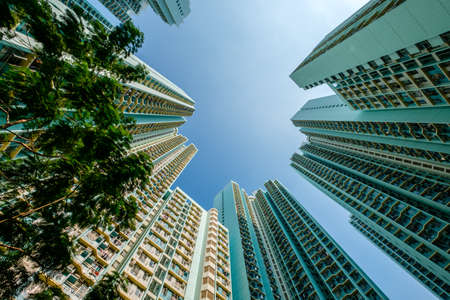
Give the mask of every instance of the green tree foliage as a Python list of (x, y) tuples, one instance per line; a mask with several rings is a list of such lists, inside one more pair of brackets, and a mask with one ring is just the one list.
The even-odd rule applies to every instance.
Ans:
[[(71, 299), (67, 297), (61, 290), (61, 289), (54, 287), (49, 287), (44, 290), (38, 293), (34, 294), (31, 298), (34, 300), (53, 300), (57, 299), (62, 300), (67, 300)], [(99, 298), (97, 299), (101, 299), (103, 298)]]
[(118, 293), (117, 291), (120, 286), (125, 291), (127, 287), (127, 279), (122, 276), (119, 273), (115, 272), (114, 273), (106, 275), (103, 280), (96, 285), (94, 287), (87, 295), (84, 300), (96, 300), (100, 299), (109, 300), (113, 300), (118, 299)]
[[(133, 227), (135, 215), (138, 207), (135, 199), (126, 196), (135, 188), (148, 182), (152, 166), (149, 158), (145, 153), (129, 154), (132, 138), (127, 129), (134, 123), (117, 108), (115, 102), (124, 91), (120, 82), (136, 81), (145, 78), (146, 74), (142, 66), (134, 67), (126, 64), (124, 59), (137, 51), (143, 42), (143, 34), (131, 23), (122, 24), (109, 32), (98, 22), (86, 23), (78, 14), (68, 10), (61, 16), (56, 16), (52, 11), (49, 4), (41, 0), (1, 0), (0, 5), (0, 25), (3, 37), (11, 37), (19, 21), (25, 24), (28, 33), (36, 43), (33, 52), (39, 61), (36, 68), (10, 66), (0, 76), (0, 142), (9, 141), (9, 137), (14, 136), (11, 144), (23, 148), (20, 159), (10, 159), (6, 149), (0, 152), (0, 299), (6, 299), (16, 294), (35, 277), (36, 271), (49, 272), (62, 269), (70, 263), (73, 240), (70, 229), (92, 226), (106, 226), (114, 221), (125, 227)], [(44, 296), (55, 292), (49, 289)]]

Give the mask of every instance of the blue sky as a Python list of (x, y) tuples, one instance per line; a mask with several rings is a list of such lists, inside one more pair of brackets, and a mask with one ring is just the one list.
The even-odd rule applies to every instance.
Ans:
[(289, 120), (308, 99), (332, 94), (331, 90), (324, 86), (304, 91), (297, 87), (289, 78), (289, 74), (327, 33), (367, 2), (363, 0), (282, 0), (275, 1), (251, 0), (204, 1), (193, 0), (191, 4), (191, 13), (180, 27), (169, 26), (153, 13), (150, 7), (134, 19), (135, 24), (145, 33), (145, 43), (138, 56), (187, 92), (196, 102), (196, 111), (179, 130), (199, 148), (198, 153), (173, 186), (179, 186), (206, 209), (211, 208), (214, 195), (232, 179), (249, 192), (259, 189), (267, 179), (279, 179), (323, 226), (385, 293), (390, 299), (434, 299), (435, 297), (417, 282), (380, 250), (374, 246), (348, 223), (349, 215), (346, 211), (298, 175), (289, 165), (291, 156), (305, 139)]

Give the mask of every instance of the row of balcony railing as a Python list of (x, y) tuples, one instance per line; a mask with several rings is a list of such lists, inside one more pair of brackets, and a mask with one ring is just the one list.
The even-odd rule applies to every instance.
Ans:
[(294, 120), (294, 125), (298, 127), (320, 129), (372, 135), (387, 137), (394, 137), (404, 139), (427, 141), (431, 141), (443, 143), (450, 141), (450, 125), (441, 123), (424, 123), (402, 122), (382, 122), (360, 121), (331, 121), (319, 120)]
[[(389, 210), (402, 202), (391, 198), (378, 191), (373, 192), (376, 196), (374, 199), (384, 204), (377, 210), (357, 199), (361, 197), (361, 193), (366, 193), (373, 189), (365, 185), (335, 171), (331, 170), (327, 167), (304, 157), (297, 157), (293, 166), (296, 167), (307, 176), (315, 181), (337, 196), (339, 200), (343, 202), (344, 207), (348, 207), (351, 211), (355, 210), (378, 224), (382, 230), (397, 236), (401, 231), (406, 238), (404, 241), (406, 245), (410, 246), (416, 253), (424, 256), (436, 264), (437, 267), (444, 268), (447, 266), (449, 260), (447, 252), (447, 247), (441, 248), (446, 242), (442, 243), (443, 235), (438, 235), (433, 243), (419, 236), (423, 224), (419, 223), (431, 217), (422, 211), (408, 225), (400, 224), (396, 221), (395, 215), (390, 214), (387, 210), (384, 205), (391, 203)], [(312, 173), (306, 172), (299, 166), (301, 166), (312, 171)], [(417, 227), (411, 224), (421, 224)]]
[[(316, 223), (300, 208), (298, 204), (284, 188), (276, 182), (269, 182), (265, 185), (271, 195), (271, 198), (280, 211), (283, 219), (288, 223), (287, 230), (294, 233), (301, 230), (307, 236), (300, 240), (296, 246), (300, 253), (305, 253), (304, 261), (310, 261), (312, 266), (317, 270), (318, 277), (327, 285), (330, 291), (334, 291), (339, 286), (341, 291), (347, 293), (351, 290), (351, 293), (364, 294), (367, 290), (364, 281), (357, 282), (353, 282), (347, 271), (341, 267), (351, 261), (346, 258), (345, 254), (340, 251)], [(340, 284), (345, 281), (349, 281), (344, 285)], [(336, 268), (329, 268), (335, 264)], [(291, 234), (297, 239), (296, 234)], [(351, 268), (356, 271), (356, 266)], [(321, 238), (319, 238), (318, 234), (321, 234)], [(338, 272), (340, 277), (336, 277)], [(330, 273), (334, 270), (333, 274)], [(324, 272), (325, 268), (327, 272)]]
[(116, 103), (122, 111), (133, 113), (156, 114), (171, 115), (188, 116), (192, 115), (194, 109), (181, 104), (175, 103), (160, 96), (143, 91), (135, 87), (128, 86), (123, 94), (120, 99), (117, 99)]
[(336, 91), (356, 109), (374, 109), (396, 107), (446, 105), (450, 104), (449, 76), (450, 70), (449, 55), (450, 49), (441, 50), (431, 54), (426, 54), (420, 57), (396, 64), (339, 82), (336, 87)]
[(420, 263), (413, 257), (379, 234), (355, 216), (351, 216), (351, 224), (390, 256), (407, 270), (414, 276), (438, 295), (445, 298), (450, 289), (450, 285), (443, 280), (425, 264)]
[(432, 202), (436, 202), (446, 207), (450, 205), (450, 182), (444, 178), (437, 180), (432, 176), (424, 177), (427, 175), (422, 172), (421, 176), (415, 174), (410, 171), (401, 169), (395, 166), (389, 165), (380, 161), (364, 158), (357, 154), (351, 154), (341, 150), (337, 151), (329, 147), (323, 145), (309, 144), (302, 146), (302, 150), (332, 162), (354, 170), (354, 171), (371, 177), (406, 191), (427, 199)]
[[(411, 160), (405, 158), (404, 161), (412, 164), (428, 168), (433, 168), (426, 163), (421, 163), (416, 161), (417, 159), (422, 160), (427, 160), (431, 163), (448, 164), (450, 161), (450, 155), (442, 152), (437, 152), (401, 146), (398, 146), (382, 143), (353, 139), (323, 134), (304, 132), (306, 134), (311, 137), (316, 137), (335, 142), (343, 143), (347, 145), (353, 145), (380, 152), (382, 157), (389, 158), (394, 161), (399, 159), (398, 155), (410, 157)], [(396, 155), (392, 157), (390, 154)]]

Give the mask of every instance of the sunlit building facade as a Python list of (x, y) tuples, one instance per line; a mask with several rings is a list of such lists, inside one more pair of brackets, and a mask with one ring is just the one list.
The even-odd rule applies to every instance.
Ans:
[(448, 1), (434, 0), (372, 0), (327, 35), (292, 73), (291, 77), (298, 86), (307, 89), (323, 84), (328, 84), (339, 96), (342, 103), (348, 104), (351, 109), (360, 110), (394, 109), (449, 106), (450, 102), (450, 46), (450, 5)]
[[(136, 57), (131, 55), (125, 62), (131, 65), (143, 65), (149, 74), (143, 81), (123, 83), (123, 93), (115, 102), (118, 108), (128, 117), (132, 117), (136, 122), (127, 128), (133, 137), (130, 153), (145, 152), (150, 156), (153, 166), (150, 183), (137, 189), (126, 197), (136, 201), (139, 207), (134, 229), (120, 230), (119, 224), (114, 223), (107, 228), (74, 228), (70, 233), (74, 240), (75, 250), (71, 264), (64, 271), (41, 273), (41, 278), (51, 285), (58, 287), (72, 299), (83, 299), (93, 286), (108, 274), (115, 270), (128, 279), (128, 288), (119, 290), (122, 299), (212, 299), (231, 300), (231, 276), (229, 260), (228, 230), (218, 222), (216, 209), (206, 211), (180, 189), (170, 190), (172, 185), (198, 151), (194, 144), (186, 145), (188, 139), (178, 132), (178, 127), (185, 123), (185, 117), (191, 116), (195, 109), (193, 100), (180, 88)], [(0, 42), (0, 54), (1, 68), (6, 70), (11, 64), (38, 70), (40, 62), (31, 50), (35, 43), (19, 23), (16, 37), (10, 39), (6, 38)], [(15, 136), (7, 134), (8, 140), (1, 143), (0, 148), (12, 158), (19, 159), (26, 149), (14, 143)], [(61, 1), (50, 1), (54, 12), (59, 15), (68, 8)], [(41, 289), (40, 285), (30, 285), (18, 298), (25, 298)], [(93, 18), (102, 18), (87, 6), (80, 6)], [(65, 0), (69, 7), (83, 2)], [(19, 126), (13, 130), (25, 133)]]
[(133, 196), (139, 200), (140, 210), (135, 230), (120, 231), (116, 226), (85, 231), (79, 235), (72, 265), (62, 272), (46, 277), (49, 283), (60, 288), (72, 299), (81, 299), (88, 293), (90, 288), (108, 272), (117, 271), (124, 275), (128, 281), (127, 289), (118, 288), (121, 299), (161, 299), (165, 300), (180, 299), (213, 299), (228, 300), (232, 299), (231, 292), (230, 256), (228, 241), (228, 230), (217, 221), (217, 210), (213, 209), (206, 211), (180, 189), (168, 190), (160, 197), (148, 188), (137, 190)]
[(112, 29), (114, 27), (113, 26), (110, 21), (107, 20), (89, 1), (90, 0), (60, 0), (63, 4), (72, 9), (77, 6), (81, 8), (84, 13), (84, 18), (88, 20), (96, 20), (100, 22), (104, 27), (108, 29)]
[(184, 18), (188, 16), (190, 12), (190, 0), (99, 0), (103, 5), (111, 11), (121, 22), (125, 22), (131, 20), (131, 15), (140, 13), (148, 4), (158, 16), (159, 15), (164, 22), (170, 25), (178, 25), (182, 23)]
[(144, 8), (147, 4), (147, 0), (99, 0), (114, 16), (122, 22), (126, 22), (131, 20), (131, 14), (136, 14), (140, 12), (142, 8)]
[(245, 299), (388, 299), (379, 289), (301, 205), (278, 181), (268, 181), (265, 185), (267, 191), (259, 190), (249, 196), (237, 183), (231, 182), (215, 197), (214, 206), (219, 210), (219, 220), (229, 228), (231, 255), (231, 269), (233, 285), (233, 296)]
[(449, 254), (450, 152), (450, 55), (450, 24), (449, 5), (448, 1), (387, 0), (371, 1), (327, 35), (290, 76), (301, 88), (308, 89), (326, 82), (338, 95), (309, 100), (294, 116), (292, 121), (308, 139), (300, 148), (302, 154), (294, 154), (290, 164), (295, 170), (351, 213), (351, 224), (436, 295), (447, 300), (450, 296)]
[(180, 25), (183, 21), (190, 13), (190, 0), (148, 0), (149, 5), (151, 6), (155, 13), (159, 15), (164, 22), (170, 25)]
[[(441, 298), (448, 298), (450, 280), (448, 271), (449, 257), (447, 252), (449, 243), (448, 236), (449, 227), (448, 208), (440, 203), (449, 201), (449, 180), (419, 171), (404, 168), (378, 160), (318, 144), (309, 144), (302, 147), (303, 155), (294, 154), (291, 164), (298, 172), (350, 212), (353, 216), (352, 224), (404, 267), (423, 284)], [(436, 199), (430, 198), (431, 194), (435, 195)]]
[[(126, 63), (134, 66), (143, 65), (148, 73), (147, 78), (138, 82), (131, 82), (123, 83), (123, 94), (115, 101), (117, 106), (125, 115), (136, 120), (136, 124), (128, 128), (133, 135), (136, 143), (145, 143), (146, 137), (153, 137), (156, 131), (166, 130), (173, 130), (185, 123), (185, 117), (193, 115), (195, 102), (180, 88), (138, 58), (133, 55), (126, 59)], [(40, 60), (33, 54), (32, 49), (36, 44), (33, 40), (23, 29), (23, 23), (16, 27), (16, 36), (10, 39), (6, 37), (0, 41), (0, 72), (12, 65), (27, 67), (31, 69), (39, 69)], [(21, 157), (21, 152), (26, 150), (24, 146), (13, 142), (14, 134), (5, 132), (6, 136), (0, 144), (0, 150), (6, 151), (11, 158)], [(68, 7), (58, 1), (51, 1), (52, 8), (57, 15), (63, 13)], [(31, 144), (33, 141), (33, 134), (29, 132), (23, 132), (24, 136), (29, 135)], [(21, 126), (17, 126), (12, 129), (22, 132)], [(74, 0), (68, 2), (75, 4)], [(96, 14), (91, 17), (98, 17)], [(87, 11), (86, 7), (81, 7)]]

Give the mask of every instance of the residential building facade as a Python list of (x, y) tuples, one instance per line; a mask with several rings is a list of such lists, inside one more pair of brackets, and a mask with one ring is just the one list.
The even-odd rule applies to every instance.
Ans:
[(255, 200), (251, 204), (261, 231), (265, 232), (263, 242), (273, 255), (271, 258), (278, 267), (276, 272), (285, 287), (285, 299), (388, 299), (383, 293), (307, 211), (289, 192), (283, 185), (276, 180), (270, 180), (264, 184), (267, 191), (259, 190), (255, 193)]
[(450, 107), (419, 108), (396, 110), (356, 111), (340, 101), (339, 96), (334, 95), (310, 100), (291, 118), (294, 125), (299, 127), (301, 132), (307, 136), (311, 144), (324, 144), (381, 160), (394, 164), (431, 173), (439, 177), (446, 177), (450, 172), (449, 121)]
[(394, 109), (449, 106), (450, 102), (450, 47), (450, 5), (448, 1), (440, 0), (372, 0), (327, 35), (292, 73), (291, 77), (298, 86), (307, 89), (323, 84), (328, 84), (339, 96), (342, 102), (348, 104), (351, 109), (360, 110)]
[[(115, 101), (118, 108), (128, 117), (134, 118), (137, 122), (128, 129), (133, 135), (135, 143), (145, 143), (146, 137), (152, 138), (156, 131), (167, 130), (173, 130), (185, 123), (185, 117), (193, 115), (195, 103), (184, 91), (162, 75), (132, 54), (126, 59), (126, 63), (134, 66), (143, 65), (148, 73), (146, 78), (138, 82), (131, 82), (123, 83), (123, 94)], [(39, 68), (39, 60), (32, 51), (35, 41), (23, 31), (20, 24), (16, 29), (16, 36), (10, 39), (5, 37), (0, 43), (0, 69), (7, 68), (10, 64), (34, 69)], [(20, 157), (22, 151), (26, 151), (23, 146), (13, 142), (15, 134), (7, 134), (6, 139), (0, 143), (0, 150), (7, 151), (11, 158)], [(55, 0), (50, 2), (55, 13), (60, 14), (64, 13), (68, 7), (61, 2)], [(18, 131), (22, 130), (19, 125), (13, 128)], [(30, 133), (24, 132), (25, 135)], [(90, 15), (96, 17), (98, 15)]]
[(228, 228), (230, 237), (231, 259), (231, 265), (233, 297), (236, 299), (280, 299), (277, 289), (277, 285), (272, 283), (266, 268), (255, 228), (250, 215), (250, 209), (248, 205), (249, 197), (245, 191), (241, 189), (238, 184), (234, 182), (230, 182), (214, 197), (214, 207), (219, 211), (219, 221)]
[(103, 5), (111, 11), (121, 22), (125, 22), (131, 20), (131, 15), (140, 13), (148, 4), (158, 16), (159, 15), (164, 22), (170, 25), (178, 25), (182, 23), (184, 18), (188, 16), (190, 12), (190, 0), (99, 0)]
[(265, 183), (267, 191), (259, 190), (249, 196), (235, 182), (231, 182), (215, 197), (214, 206), (219, 210), (219, 219), (229, 228), (231, 255), (231, 269), (233, 285), (233, 296), (248, 297), (238, 299), (343, 299), (347, 298), (364, 299), (388, 299), (379, 289), (301, 205), (277, 180)]
[(190, 0), (148, 0), (149, 5), (151, 6), (155, 13), (159, 15), (164, 22), (170, 25), (180, 25), (183, 21), (190, 13)]
[[(134, 229), (122, 230), (116, 222), (106, 228), (74, 228), (70, 233), (74, 240), (75, 250), (71, 264), (64, 271), (41, 274), (42, 279), (61, 290), (72, 299), (83, 299), (90, 289), (107, 274), (117, 270), (129, 280), (128, 289), (119, 291), (122, 299), (208, 299), (212, 298), (226, 300), (231, 300), (231, 284), (228, 241), (228, 230), (218, 222), (216, 209), (206, 211), (180, 189), (170, 190), (172, 185), (197, 152), (197, 148), (192, 144), (186, 146), (187, 138), (178, 133), (178, 127), (185, 123), (185, 117), (193, 115), (195, 102), (181, 89), (135, 56), (126, 58), (126, 64), (144, 66), (148, 73), (147, 78), (138, 82), (123, 82), (123, 93), (115, 102), (118, 108), (128, 117), (133, 118), (136, 122), (127, 128), (133, 137), (130, 153), (145, 152), (150, 156), (153, 166), (150, 183), (137, 189), (126, 197), (136, 201), (139, 206)], [(16, 37), (0, 41), (0, 59), (2, 66), (17, 65), (33, 69), (39, 67), (39, 59), (31, 52), (35, 41), (18, 25)], [(7, 135), (9, 140), (0, 144), (0, 149), (7, 152), (11, 158), (19, 159), (26, 149), (13, 143), (14, 135)], [(71, 5), (80, 4), (75, 1), (49, 1), (55, 13), (61, 15)], [(26, 288), (19, 298), (24, 298), (40, 289), (40, 285), (31, 285)], [(91, 18), (102, 18), (95, 13), (91, 13)], [(19, 126), (13, 130), (23, 131)], [(87, 6), (80, 7), (87, 10)]]
[(79, 235), (72, 264), (62, 272), (46, 277), (49, 283), (60, 288), (72, 299), (82, 299), (89, 292), (89, 288), (109, 272), (118, 271), (128, 279), (127, 289), (118, 288), (121, 299), (161, 299), (165, 300), (180, 299), (212, 299), (231, 300), (230, 258), (227, 229), (217, 221), (217, 210), (213, 209), (206, 211), (180, 189), (171, 190), (167, 189), (162, 193), (152, 191), (150, 187), (146, 187), (129, 196), (137, 198), (141, 209), (137, 216), (136, 229), (123, 231), (114, 226), (86, 230)]
[(449, 251), (450, 154), (449, 57), (449, 4), (445, 1), (371, 1), (329, 34), (324, 39), (290, 76), (301, 87), (308, 89), (326, 82), (338, 94), (308, 101), (291, 120), (308, 139), (301, 148), (302, 155), (295, 153), (291, 159), (291, 167), (351, 213), (351, 224), (438, 296), (447, 300), (450, 292)]
[(84, 12), (84, 18), (88, 20), (96, 20), (100, 22), (104, 27), (110, 30), (114, 27), (113, 26), (110, 21), (109, 21), (87, 0), (60, 0), (63, 4), (72, 9), (76, 6), (79, 6)]
[(126, 22), (131, 20), (131, 14), (136, 14), (140, 12), (147, 4), (147, 0), (99, 0), (114, 16), (122, 22)]

